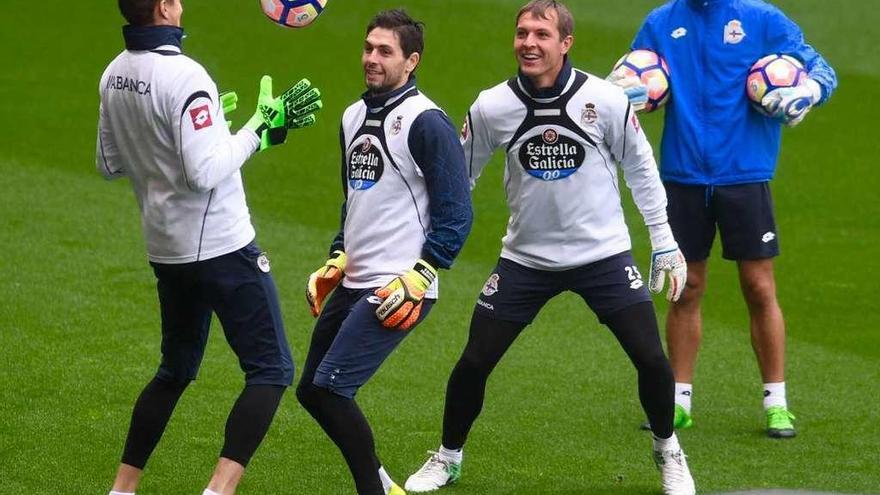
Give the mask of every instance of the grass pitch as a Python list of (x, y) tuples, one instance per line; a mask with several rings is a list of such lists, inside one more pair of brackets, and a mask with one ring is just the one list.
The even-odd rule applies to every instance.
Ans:
[[(145, 259), (135, 204), (127, 182), (106, 184), (93, 170), (98, 77), (122, 45), (116, 2), (90, 2), (47, 10), (25, 0), (6, 0), (0, 42), (5, 47), (0, 82), (0, 232), (5, 247), (0, 268), (0, 494), (106, 493), (118, 461), (132, 404), (158, 363), (159, 319), (154, 280)], [(779, 294), (787, 320), (789, 401), (798, 419), (799, 437), (787, 442), (764, 438), (759, 377), (748, 339), (748, 323), (732, 264), (713, 258), (704, 315), (705, 339), (695, 386), (695, 427), (680, 434), (701, 493), (778, 488), (857, 493), (878, 492), (877, 390), (880, 349), (877, 313), (880, 227), (873, 119), (880, 73), (875, 51), (880, 15), (869, 1), (788, 0), (776, 2), (801, 24), (809, 39), (838, 71), (841, 87), (831, 101), (786, 134), (774, 190), (783, 253), (777, 264)], [(259, 244), (270, 253), (294, 356), (302, 363), (313, 323), (302, 297), (306, 275), (321, 263), (338, 222), (338, 121), (341, 111), (363, 91), (358, 58), (365, 24), (378, 9), (404, 5), (427, 24), (427, 48), (419, 74), (419, 86), (459, 123), (477, 92), (514, 74), (511, 37), (518, 0), (331, 1), (323, 18), (303, 31), (279, 29), (263, 18), (256, 2), (185, 0), (186, 52), (204, 64), (222, 89), (236, 89), (241, 99), (235, 127), (245, 121), (255, 101), (259, 75), (271, 73), (279, 86), (305, 76), (322, 89), (326, 106), (315, 127), (293, 133), (287, 146), (255, 156), (243, 171)], [(490, 381), (487, 404), (467, 446), (463, 479), (448, 494), (659, 493), (658, 475), (649, 460), (650, 438), (636, 427), (642, 416), (636, 397), (635, 373), (614, 341), (576, 297), (563, 296), (551, 302), (508, 354)], [(476, 228), (452, 271), (443, 273), (442, 297), (431, 316), (398, 350), (358, 397), (374, 428), (379, 451), (390, 473), (401, 483), (438, 443), (446, 379), (464, 344), (473, 300), (497, 257), (507, 215), (501, 184), (501, 162), (497, 156), (475, 191)], [(147, 470), (140, 494), (201, 493), (220, 448), (225, 416), (243, 382), (233, 356), (215, 330), (199, 378), (185, 394)], [(355, 491), (340, 455), (290, 394), (286, 395), (269, 435), (249, 468), (239, 493), (343, 494)], [(626, 48), (643, 17), (657, 1), (571, 0), (577, 23), (573, 62), (601, 76)], [(646, 264), (650, 249), (639, 217), (628, 207), (636, 258)], [(642, 119), (647, 133), (658, 142), (662, 118), (655, 114)]]

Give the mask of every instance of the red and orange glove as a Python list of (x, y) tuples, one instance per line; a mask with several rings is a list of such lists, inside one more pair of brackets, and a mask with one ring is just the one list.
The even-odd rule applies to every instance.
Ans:
[(376, 310), (376, 315), (385, 327), (405, 331), (413, 327), (418, 320), (426, 291), (437, 277), (437, 270), (424, 260), (419, 259), (412, 268), (383, 287), (375, 291), (376, 295), (384, 300)]
[(346, 256), (344, 252), (340, 250), (335, 250), (331, 255), (324, 265), (310, 275), (307, 285), (306, 296), (307, 303), (309, 304), (312, 315), (316, 317), (319, 315), (325, 299), (335, 288), (339, 284), (343, 277), (346, 263)]

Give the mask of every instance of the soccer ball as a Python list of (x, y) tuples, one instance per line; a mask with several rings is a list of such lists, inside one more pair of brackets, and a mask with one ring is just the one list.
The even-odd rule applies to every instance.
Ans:
[(648, 90), (648, 100), (644, 111), (650, 113), (666, 103), (670, 94), (670, 80), (669, 71), (666, 61), (656, 53), (650, 50), (639, 49), (628, 53), (619, 59), (612, 72), (622, 71), (623, 75), (639, 77)]
[(312, 23), (321, 13), (324, 9), (328, 0), (261, 0), (262, 11), (271, 19), (282, 26), (294, 28), (302, 28)]
[(768, 115), (761, 102), (765, 95), (777, 88), (794, 87), (802, 83), (808, 75), (802, 64), (796, 59), (788, 55), (772, 54), (764, 57), (757, 61), (750, 69), (746, 81), (746, 93), (754, 108), (763, 115)]

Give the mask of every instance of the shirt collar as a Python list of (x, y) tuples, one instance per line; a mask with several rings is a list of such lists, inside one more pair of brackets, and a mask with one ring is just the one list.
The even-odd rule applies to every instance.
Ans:
[(376, 113), (381, 111), (386, 107), (398, 101), (402, 96), (415, 88), (416, 84), (415, 76), (410, 75), (408, 81), (401, 87), (390, 92), (379, 95), (372, 95), (369, 90), (363, 94), (362, 98), (371, 113)]
[(139, 51), (152, 50), (162, 46), (171, 46), (175, 47), (179, 50), (182, 44), (182, 40), (185, 36), (182, 28), (174, 26), (139, 26), (127, 25), (123, 27), (123, 36), (125, 41), (125, 45), (127, 50)]
[(555, 81), (552, 87), (544, 88), (536, 88), (531, 78), (527, 76), (520, 71), (518, 74), (518, 78), (520, 85), (527, 94), (532, 97), (541, 99), (548, 98), (554, 98), (561, 95), (566, 87), (573, 69), (566, 54), (562, 68)]
[(724, 3), (725, 3), (729, 0), (687, 0), (687, 3), (693, 7), (698, 9), (703, 8), (708, 8), (708, 7)]

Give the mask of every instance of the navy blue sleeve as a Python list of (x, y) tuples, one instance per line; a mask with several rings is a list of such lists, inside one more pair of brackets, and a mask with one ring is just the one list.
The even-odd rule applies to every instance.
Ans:
[(347, 178), (346, 167), (347, 163), (346, 158), (345, 140), (342, 126), (341, 124), (339, 134), (341, 153), (341, 180), (344, 199), (341, 207), (340, 220), (340, 228), (331, 245), (329, 252), (331, 255), (333, 251), (339, 250), (344, 251), (344, 228), (347, 212)]
[(413, 123), (408, 138), (410, 151), (425, 179), (429, 198), (430, 227), (421, 257), (437, 268), (449, 268), (460, 251), (471, 229), (473, 214), (465, 156), (455, 128), (444, 113), (438, 110), (430, 110), (419, 115)]

